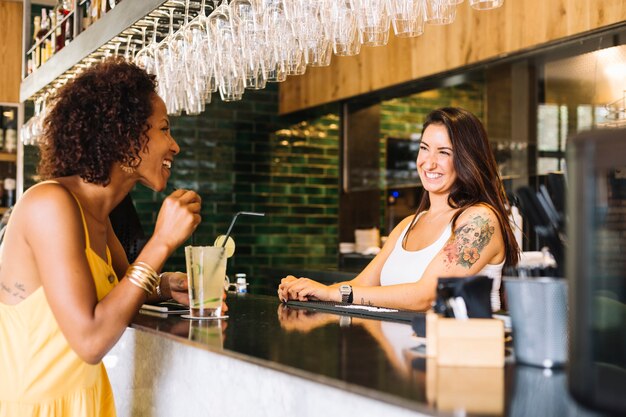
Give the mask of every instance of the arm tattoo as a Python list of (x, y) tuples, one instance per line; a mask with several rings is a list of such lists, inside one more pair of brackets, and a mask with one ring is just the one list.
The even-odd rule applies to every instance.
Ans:
[(20, 298), (21, 299), (25, 299), (24, 293), (26, 291), (23, 283), (17, 282), (14, 283), (14, 288), (13, 290), (3, 282), (1, 283), (0, 284), (0, 288), (1, 290), (10, 294), (14, 297)]
[(444, 261), (447, 267), (454, 265), (460, 265), (468, 269), (472, 267), (480, 258), (480, 253), (490, 242), (495, 230), (489, 218), (479, 214), (474, 216), (465, 224), (455, 230), (453, 236), (444, 247), (444, 251), (445, 257)]
[(372, 305), (371, 301), (367, 301), (367, 303), (363, 297), (361, 297), (361, 305), (365, 305), (372, 306)]
[(13, 296), (24, 300), (25, 298), (24, 294), (26, 291), (24, 286), (25, 285), (19, 282), (15, 282), (14, 284), (15, 290), (13, 294)]

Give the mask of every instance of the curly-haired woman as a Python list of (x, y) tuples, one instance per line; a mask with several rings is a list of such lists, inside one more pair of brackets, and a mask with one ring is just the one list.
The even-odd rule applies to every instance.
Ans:
[(58, 91), (45, 122), (40, 173), (46, 180), (29, 189), (16, 204), (5, 234), (0, 277), (0, 416), (115, 416), (112, 392), (101, 359), (120, 337), (134, 315), (146, 300), (170, 296), (187, 303), (185, 275), (158, 274), (169, 255), (190, 236), (200, 222), (200, 198), (194, 191), (176, 190), (165, 199), (158, 215), (154, 233), (131, 266), (109, 222), (109, 214), (138, 182), (156, 191), (164, 191), (178, 146), (172, 137), (164, 103), (155, 92), (155, 78), (136, 66), (118, 59), (110, 59), (87, 70)]
[(486, 275), (494, 279), (492, 295), (492, 309), (499, 308), (499, 288), (502, 270), (505, 265), (516, 265), (519, 255), (519, 249), (508, 221), (507, 199), (483, 125), (474, 115), (460, 108), (441, 108), (430, 113), (425, 121), (417, 161), (417, 170), (425, 192), (415, 215), (407, 217), (395, 227), (381, 251), (356, 278), (348, 282), (327, 286), (306, 278), (284, 277), (278, 289), (278, 296), (282, 299), (340, 301), (344, 298), (350, 302), (414, 310), (428, 310), (435, 298), (438, 277)]

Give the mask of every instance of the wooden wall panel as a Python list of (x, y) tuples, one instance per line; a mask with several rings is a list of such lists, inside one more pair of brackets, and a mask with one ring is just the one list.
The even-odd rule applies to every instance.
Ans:
[(456, 22), (446, 26), (427, 26), (424, 35), (417, 38), (399, 39), (391, 34), (389, 43), (386, 47), (370, 48), (364, 47), (357, 57), (334, 57), (330, 67), (322, 68), (309, 68), (304, 76), (289, 77), (280, 87), (280, 113), (284, 114), (322, 104), (347, 98), (485, 60), (527, 49), (549, 42), (610, 25), (622, 23), (626, 25), (626, 0), (506, 0), (501, 8), (489, 11), (472, 10), (467, 1), (458, 7)]
[(15, 103), (19, 102), (19, 89), (21, 78), (20, 74), (21, 70), (22, 36), (22, 3), (16, 2), (0, 1), (0, 102), (11, 102)]

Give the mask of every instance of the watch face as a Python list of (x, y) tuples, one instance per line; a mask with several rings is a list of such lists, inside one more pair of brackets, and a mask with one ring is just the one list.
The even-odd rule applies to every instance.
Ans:
[(352, 301), (352, 287), (349, 285), (342, 285), (339, 287), (339, 291), (341, 296), (341, 302), (344, 303), (348, 303)]

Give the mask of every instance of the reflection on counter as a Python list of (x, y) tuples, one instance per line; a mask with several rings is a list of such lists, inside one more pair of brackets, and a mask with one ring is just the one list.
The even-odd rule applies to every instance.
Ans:
[(291, 332), (308, 333), (317, 328), (329, 326), (338, 326), (344, 329), (358, 327), (365, 330), (376, 341), (395, 373), (411, 385), (415, 384), (425, 390), (425, 401), (438, 411), (458, 413), (462, 409), (464, 415), (517, 416), (599, 416), (575, 403), (567, 391), (565, 372), (513, 364), (513, 356), (508, 354), (506, 367), (444, 366), (437, 365), (436, 358), (427, 358), (421, 345), (424, 341), (416, 338), (410, 326), (400, 323), (358, 318), (318, 312), (280, 305), (277, 312), (282, 329)]
[[(417, 348), (422, 341), (413, 336), (412, 327), (407, 324), (314, 312), (282, 305), (277, 298), (247, 294), (228, 296), (229, 318), (226, 322), (197, 323), (172, 315), (165, 318), (137, 315), (132, 326), (105, 361), (115, 392), (120, 417), (126, 416), (133, 407), (146, 407), (145, 398), (156, 408), (139, 415), (165, 416), (182, 415), (192, 409), (211, 410), (224, 415), (258, 415), (259, 411), (276, 416), (293, 415), (313, 417), (332, 409), (334, 415), (350, 414), (408, 416), (417, 412), (424, 416), (524, 416), (593, 417), (598, 415), (587, 411), (573, 401), (567, 391), (564, 372), (513, 364), (513, 355), (508, 356), (504, 368), (444, 367), (426, 359), (422, 349)], [(245, 404), (240, 404), (242, 391), (246, 396)]]
[(514, 417), (539, 416), (573, 416), (588, 417), (601, 415), (585, 409), (574, 401), (567, 390), (566, 371), (553, 371), (530, 366), (516, 365), (513, 370), (514, 378), (514, 383), (510, 401), (508, 405), (507, 415)]
[(227, 320), (223, 319), (219, 319), (215, 320), (190, 320), (188, 338), (190, 340), (196, 342), (213, 349), (222, 350), (223, 346), (224, 333), (227, 327)]
[(325, 313), (299, 308), (294, 308), (284, 304), (280, 304), (277, 312), (281, 328), (289, 332), (309, 333), (315, 329), (327, 326), (338, 326), (345, 332), (360, 332), (365, 329), (369, 337), (373, 338), (378, 348), (380, 348), (396, 374), (404, 379), (414, 378), (411, 362), (413, 358), (411, 350), (418, 347), (421, 341), (416, 338), (410, 325), (405, 323), (383, 321), (330, 313)]
[[(429, 404), (434, 405), (438, 410), (453, 412), (464, 409), (467, 414), (493, 415), (502, 415), (504, 410), (504, 394), (505, 388), (503, 368), (489, 367), (454, 367), (438, 366), (434, 357), (426, 360), (426, 393)], [(537, 413), (536, 415), (555, 415)]]

